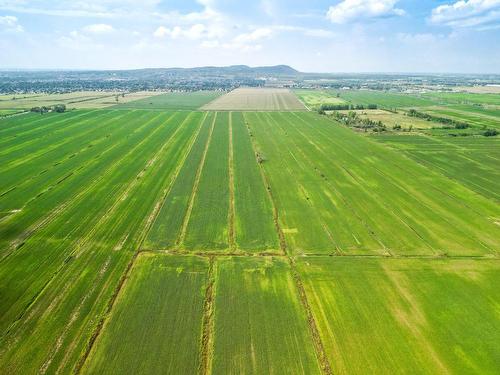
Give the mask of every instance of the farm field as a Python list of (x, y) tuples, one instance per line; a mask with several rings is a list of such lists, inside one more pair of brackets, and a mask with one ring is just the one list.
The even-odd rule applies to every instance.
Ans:
[(331, 104), (335, 105), (342, 104), (346, 104), (347, 102), (336, 95), (332, 95), (331, 91), (322, 90), (296, 89), (292, 90), (296, 96), (304, 103), (306, 107), (312, 110), (320, 108), (324, 104)]
[(83, 373), (98, 373), (102, 374), (113, 373), (196, 373), (200, 364), (201, 355), (199, 341), (202, 332), (203, 310), (205, 290), (208, 274), (208, 262), (205, 258), (168, 256), (143, 253), (135, 262), (122, 293), (118, 297), (111, 317), (103, 328), (102, 333), (87, 361)]
[[(0, 373), (159, 373), (180, 374), (273, 373), (311, 374), (412, 372), (431, 373), (437, 368), (448, 373), (493, 373), (500, 358), (498, 309), (499, 301), (500, 204), (496, 186), (500, 178), (498, 137), (449, 137), (414, 134), (361, 135), (325, 116), (307, 111), (289, 90), (253, 89), (251, 94), (232, 92), (210, 102), (204, 109), (222, 100), (223, 109), (196, 110), (218, 93), (162, 94), (102, 109), (77, 109), (63, 113), (27, 114), (0, 118)], [(386, 101), (406, 104), (406, 98), (386, 97)]]
[(481, 129), (485, 127), (497, 129), (500, 129), (500, 113), (497, 111), (476, 109), (476, 107), (449, 105), (445, 107), (439, 106), (435, 107), (435, 106), (424, 108), (422, 111), (430, 114), (449, 118), (458, 121), (462, 121), (467, 123), (473, 127)]
[(498, 167), (500, 160), (500, 143), (498, 138), (478, 138), (469, 139), (417, 136), (386, 136), (382, 135), (373, 138), (378, 141), (403, 152), (409, 157), (421, 164), (463, 184), (472, 190), (488, 198), (492, 198), (499, 201), (500, 195), (497, 188), (500, 181), (500, 171)]
[(291, 91), (287, 89), (259, 88), (238, 88), (222, 96), (203, 106), (202, 109), (206, 110), (225, 111), (261, 111), (282, 110), (299, 111), (306, 110), (304, 106)]
[(309, 330), (306, 315), (298, 296), (289, 263), (284, 258), (252, 257), (235, 257), (231, 258), (219, 258), (216, 263), (215, 282), (215, 304), (214, 308), (212, 374), (245, 373), (256, 373), (320, 374), (320, 366), (316, 358), (311, 334)]
[(436, 103), (430, 98), (423, 98), (413, 95), (398, 93), (394, 93), (371, 90), (362, 90), (346, 89), (340, 90), (327, 89), (323, 90), (298, 90), (294, 91), (299, 98), (310, 108), (314, 108), (318, 104), (342, 104), (361, 105), (366, 106), (372, 104), (376, 104), (381, 108), (396, 108), (419, 107), (432, 105)]
[(74, 108), (80, 109), (85, 108), (101, 108), (112, 105), (106, 102), (112, 102), (115, 100), (115, 96), (121, 94), (112, 92), (79, 91), (65, 94), (37, 94), (17, 96), (8, 95), (4, 97), (0, 97), (0, 109), (23, 110), (28, 110), (33, 107), (48, 106), (59, 104), (64, 104), (69, 108), (67, 109)]
[(495, 254), (499, 248), (499, 226), (494, 222), (499, 215), (499, 206), (458, 183), (376, 144), (344, 127), (333, 126), (330, 120), (311, 114), (279, 113), (247, 113), (245, 117), (253, 136), (257, 151), (266, 159), (262, 164), (267, 176), (280, 216), (280, 225), (290, 251), (295, 254), (312, 253), (345, 254), (397, 254), (401, 255), (448, 254)]
[[(353, 110), (361, 119), (367, 118), (374, 121), (380, 121), (390, 128), (399, 125), (403, 130), (407, 130), (411, 128), (417, 130), (430, 129), (435, 127), (437, 128), (441, 127), (439, 123), (427, 121), (422, 119), (412, 117), (405, 115), (405, 113), (400, 111), (396, 113), (380, 109), (376, 109), (372, 110)], [(351, 111), (341, 110), (340, 113), (348, 114)]]
[(477, 93), (455, 92), (430, 92), (423, 94), (423, 97), (426, 97), (436, 101), (453, 104), (486, 105), (493, 105), (500, 106), (500, 93)]
[(212, 91), (199, 91), (197, 92), (179, 92), (157, 93), (157, 95), (149, 97), (140, 98), (136, 100), (117, 104), (115, 108), (120, 109), (143, 109), (166, 110), (195, 110), (209, 102), (220, 96), (222, 92)]
[(305, 290), (334, 374), (399, 373), (434, 374), (439, 373), (472, 373), (493, 374), (497, 371), (500, 354), (498, 348), (500, 325), (498, 310), (499, 290), (495, 287), (500, 281), (500, 265), (497, 260), (429, 259), (367, 259), (310, 257), (298, 259), (298, 268), (302, 276)]

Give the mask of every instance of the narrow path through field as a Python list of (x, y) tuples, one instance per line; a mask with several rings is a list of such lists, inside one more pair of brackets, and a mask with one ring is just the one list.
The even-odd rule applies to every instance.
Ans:
[(201, 345), (200, 356), (200, 364), (199, 373), (202, 375), (206, 375), (211, 374), (213, 346), (214, 338), (214, 313), (215, 291), (215, 277), (214, 268), (215, 266), (214, 255), (209, 256), (209, 265), (207, 279), (207, 283), (205, 291), (203, 314)]

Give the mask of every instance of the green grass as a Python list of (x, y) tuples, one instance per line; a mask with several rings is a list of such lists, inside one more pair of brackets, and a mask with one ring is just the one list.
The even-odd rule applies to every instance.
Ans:
[(200, 340), (202, 324), (204, 292), (207, 277), (208, 263), (206, 259), (194, 257), (177, 257), (148, 254), (140, 255), (133, 268), (131, 274), (117, 300), (110, 318), (104, 327), (83, 371), (90, 374), (141, 373), (185, 374), (194, 373), (198, 370), (200, 354)]
[(331, 104), (335, 105), (340, 104), (346, 104), (347, 102), (339, 97), (334, 92), (326, 90), (300, 89), (295, 89), (293, 91), (301, 101), (305, 104), (307, 108), (312, 109), (316, 109), (320, 108), (324, 104)]
[(320, 370), (315, 355), (305, 313), (298, 298), (289, 265), (284, 259), (235, 257), (218, 260), (216, 266), (214, 337), (212, 367), (212, 374), (239, 374), (243, 373), (266, 374), (274, 373), (301, 374), (319, 374)]
[(211, 91), (199, 91), (195, 92), (174, 92), (157, 95), (150, 97), (116, 105), (112, 108), (123, 109), (142, 109), (165, 110), (195, 110), (208, 103), (221, 95), (221, 92)]
[(369, 90), (341, 90), (332, 92), (339, 93), (340, 98), (352, 104), (357, 105), (357, 104), (362, 105), (376, 104), (380, 107), (385, 108), (394, 108), (419, 107), (431, 105), (435, 103), (430, 99), (418, 96), (406, 94)]
[(244, 118), (241, 113), (231, 114), (232, 120), (232, 134), (234, 159), (233, 170), (234, 176), (235, 236), (236, 248), (252, 251), (261, 250), (279, 250), (279, 241), (273, 219), (273, 209), (271, 201), (266, 191), (266, 187), (257, 162), (257, 157), (253, 149), (250, 137)]
[(453, 104), (463, 104), (496, 105), (500, 105), (500, 94), (490, 93), (477, 93), (455, 92), (456, 93), (448, 92), (430, 92), (422, 95), (424, 97), (436, 101)]
[(207, 114), (200, 132), (186, 160), (165, 200), (145, 241), (145, 247), (151, 249), (170, 249), (176, 247), (177, 243), (181, 238), (184, 221), (187, 217), (191, 194), (192, 196), (198, 170), (202, 167), (201, 162), (211, 134), (214, 114)]
[(46, 94), (46, 93), (10, 95), (0, 95), (0, 111), (5, 109), (18, 111), (25, 110), (29, 110), (34, 107), (47, 106), (47, 107), (59, 104), (65, 104), (68, 109), (79, 108), (77, 109), (103, 108), (113, 104), (116, 96), (121, 94), (118, 92), (96, 91), (77, 91), (73, 92), (60, 94)]
[(229, 217), (229, 140), (228, 113), (217, 113), (210, 143), (208, 148), (199, 183), (195, 188), (195, 195), (192, 209), (187, 226), (187, 232), (182, 245), (187, 249), (198, 250), (224, 250), (229, 248), (229, 237), (228, 233)]
[(445, 107), (434, 107), (424, 108), (423, 111), (433, 115), (445, 117), (458, 121), (465, 122), (474, 128), (480, 129), (487, 128), (493, 128), (500, 129), (500, 116), (497, 114), (485, 114), (484, 112), (474, 111), (469, 108), (447, 106)]
[(299, 269), (303, 278), (306, 292), (334, 373), (358, 374), (407, 373), (431, 374), (440, 373), (472, 373), (493, 374), (497, 372), (500, 355), (498, 348), (500, 326), (498, 315), (499, 290), (495, 287), (500, 281), (499, 263), (494, 260), (458, 260), (386, 259), (340, 259), (315, 257), (299, 260)]
[(472, 190), (489, 198), (500, 200), (500, 195), (497, 188), (500, 181), (500, 172), (497, 166), (500, 161), (500, 138), (473, 137), (465, 143), (459, 138), (444, 138), (417, 136), (402, 136), (378, 136), (373, 138), (403, 152), (408, 156), (419, 163), (454, 180), (458, 181)]
[(494, 218), (499, 217), (498, 206), (458, 183), (375, 143), (327, 119), (311, 114), (263, 114), (246, 114), (258, 148), (267, 159), (263, 164), (276, 200), (287, 245), (295, 253), (301, 253), (404, 254), (492, 254), (499, 250), (499, 228)]
[[(19, 214), (26, 213), (25, 220), (29, 220), (29, 215), (46, 213), (37, 230), (24, 239), (25, 245), (14, 251), (7, 247), (2, 247), (3, 255), (9, 255), (0, 264), (2, 304), (2, 328), (9, 327), (9, 335), (2, 337), (2, 367), (17, 372), (27, 372), (33, 368), (45, 367), (50, 371), (60, 370), (66, 372), (75, 367), (115, 288), (134, 252), (139, 245), (153, 209), (157, 204), (164, 190), (170, 183), (179, 159), (192, 139), (199, 124), (195, 114), (152, 114), (152, 120), (135, 130), (139, 134), (129, 138), (127, 146), (122, 149), (120, 159), (108, 160), (108, 168), (91, 169), (98, 175), (86, 176), (90, 179), (75, 186), (70, 178), (60, 184), (71, 193), (66, 202), (59, 200), (57, 194), (62, 189), (52, 189), (43, 196), (49, 208), (44, 211), (23, 210), (1, 222), (3, 233), (11, 234), (16, 225)], [(31, 227), (21, 223), (20, 236), (25, 236), (21, 229)]]
[[(305, 112), (226, 112), (126, 110), (110, 109), (4, 117), (0, 121), (0, 373), (63, 373), (84, 372), (195, 373), (206, 358), (214, 373), (317, 373), (321, 350), (314, 330), (315, 322), (334, 373), (431, 371), (441, 365), (453, 372), (490, 372), (498, 358), (498, 291), (498, 267), (496, 261), (500, 247), (500, 209), (497, 191), (500, 138), (427, 136), (409, 134), (369, 137), (358, 134), (324, 116)], [(307, 295), (301, 294), (299, 279), (284, 253), (296, 257)], [(407, 259), (382, 259), (387, 255), (415, 256)], [(322, 255), (355, 255), (343, 258)]]

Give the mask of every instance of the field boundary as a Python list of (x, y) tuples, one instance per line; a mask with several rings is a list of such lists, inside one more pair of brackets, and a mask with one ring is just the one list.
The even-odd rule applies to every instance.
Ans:
[(208, 256), (209, 260), (209, 266), (207, 276), (207, 282), (205, 291), (203, 311), (202, 332), (200, 347), (200, 354), (199, 373), (203, 375), (211, 374), (213, 355), (214, 334), (215, 298), (215, 289), (216, 287), (214, 271), (215, 265), (215, 256)]
[(299, 299), (304, 309), (306, 316), (308, 325), (318, 361), (322, 371), (326, 375), (333, 375), (331, 366), (326, 354), (324, 347), (317, 325), (316, 321), (308, 300), (306, 292), (301, 279), (300, 273), (297, 271), (293, 257), (288, 256), (288, 259)]

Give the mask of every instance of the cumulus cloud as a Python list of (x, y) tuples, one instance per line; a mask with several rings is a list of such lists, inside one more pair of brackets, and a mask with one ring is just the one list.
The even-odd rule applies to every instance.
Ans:
[(430, 19), (431, 22), (437, 24), (441, 24), (454, 27), (472, 27), (481, 25), (498, 23), (500, 20), (500, 0), (461, 0), (451, 4), (447, 4), (439, 6), (433, 9)]
[(391, 16), (400, 16), (405, 14), (404, 10), (394, 7), (399, 0), (344, 0), (336, 5), (330, 7), (327, 13), (327, 17), (331, 22), (341, 24), (347, 23), (361, 19), (384, 17)]
[(89, 33), (96, 34), (104, 34), (109, 33), (114, 31), (114, 29), (111, 25), (107, 24), (92, 24), (87, 26), (86, 25), (83, 29), (83, 30)]
[(251, 52), (258, 51), (262, 49), (262, 44), (248, 44), (237, 42), (233, 40), (229, 42), (220, 42), (217, 40), (208, 40), (203, 42), (199, 45), (204, 48), (220, 48), (228, 50), (237, 50), (241, 52)]
[(18, 23), (18, 21), (17, 17), (13, 16), (0, 16), (0, 31), (17, 32), (23, 32), (24, 30), (22, 26)]
[(234, 38), (234, 41), (238, 43), (245, 43), (254, 42), (261, 39), (268, 38), (273, 34), (273, 30), (269, 28), (258, 28), (248, 33), (244, 33), (239, 35)]
[(153, 34), (155, 37), (160, 38), (168, 37), (174, 39), (184, 38), (192, 40), (198, 40), (204, 38), (216, 38), (221, 37), (225, 34), (225, 30), (223, 28), (216, 25), (210, 25), (208, 26), (204, 24), (198, 23), (193, 25), (185, 27), (177, 26), (170, 28), (163, 26), (158, 27)]

